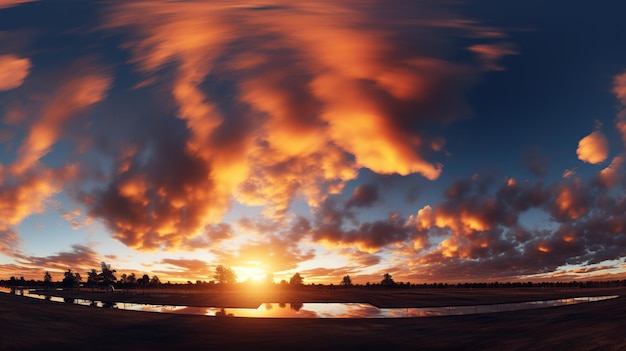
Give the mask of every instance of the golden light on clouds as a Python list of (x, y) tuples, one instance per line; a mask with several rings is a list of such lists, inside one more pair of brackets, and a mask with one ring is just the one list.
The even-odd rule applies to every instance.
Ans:
[[(28, 75), (31, 67), (31, 63), (29, 59), (25, 58), (19, 58), (14, 55), (9, 54), (5, 55), (0, 55), (0, 91), (13, 89), (20, 86)], [(0, 7), (2, 7), (1, 2)]]
[(601, 131), (597, 130), (579, 140), (577, 151), (578, 158), (582, 161), (593, 164), (597, 164), (605, 161), (608, 156), (609, 149), (608, 142), (604, 134)]
[[(557, 64), (563, 60), (544, 60), (546, 51), (517, 41), (535, 39), (536, 32), (521, 33), (502, 18), (484, 26), (469, 8), (482, 5), (432, 1), (343, 0), (339, 1), (135, 0), (79, 3), (66, 14), (79, 17), (68, 21), (28, 15), (32, 11), (66, 10), (67, 2), (0, 0), (0, 55), (0, 251), (10, 261), (39, 269), (45, 264), (59, 270), (62, 263), (84, 267), (99, 260), (95, 247), (108, 259), (147, 268), (168, 279), (209, 280), (216, 264), (232, 267), (244, 281), (275, 272), (282, 279), (297, 271), (325, 282), (349, 274), (359, 283), (388, 271), (400, 279), (487, 277), (494, 280), (555, 271), (565, 262), (584, 265), (626, 255), (624, 247), (624, 162), (626, 154), (618, 139), (626, 144), (626, 75), (620, 66), (605, 75), (604, 88), (587, 89), (584, 101), (561, 97), (602, 81), (592, 74), (578, 74), (579, 84), (562, 89), (560, 75), (574, 67), (591, 67), (586, 61), (602, 50), (567, 58), (578, 62), (553, 69), (531, 66), (537, 62)], [(619, 102), (616, 114), (598, 114), (595, 130), (572, 136), (590, 123), (588, 114), (567, 114), (572, 125), (562, 131), (552, 108), (581, 109), (581, 102), (601, 109), (608, 96)], [(555, 83), (554, 97), (532, 87), (536, 81)], [(559, 148), (572, 142), (575, 137), (577, 158), (563, 157)], [(73, 249), (45, 253), (47, 239)], [(571, 41), (548, 41), (555, 47)], [(568, 51), (553, 49), (550, 56)]]

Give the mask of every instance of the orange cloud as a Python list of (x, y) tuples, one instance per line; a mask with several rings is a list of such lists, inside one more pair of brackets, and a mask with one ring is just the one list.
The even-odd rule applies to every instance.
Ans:
[[(24, 79), (28, 76), (31, 66), (30, 60), (25, 58), (18, 58), (17, 56), (8, 54), (9, 55), (0, 55), (0, 91), (10, 90), (18, 87), (23, 84)], [(0, 8), (3, 6), (0, 2)]]
[(61, 135), (63, 128), (86, 108), (101, 100), (109, 84), (109, 78), (102, 74), (88, 71), (93, 68), (85, 62), (78, 62), (71, 73), (63, 76), (64, 80), (54, 80), (55, 89), (50, 88), (51, 81), (38, 83), (55, 92), (51, 96), (35, 102), (31, 105), (41, 105), (35, 117), (18, 150), (16, 159), (6, 167), (0, 166), (0, 231), (5, 233), (15, 231), (14, 227), (32, 214), (44, 212), (47, 205), (46, 200), (55, 194), (60, 192), (67, 181), (76, 177), (78, 171), (76, 165), (71, 164), (55, 169), (51, 169), (40, 163), (41, 158), (48, 154)]
[(39, 0), (0, 0), (0, 9), (7, 8), (18, 5), (24, 3), (33, 2)]
[(555, 206), (553, 209), (553, 214), (559, 219), (564, 221), (567, 220), (576, 220), (584, 216), (588, 213), (588, 206), (582, 186), (577, 179), (573, 183), (561, 184), (556, 191), (556, 196), (554, 202)]
[(606, 188), (610, 188), (617, 184), (620, 180), (622, 174), (621, 173), (622, 165), (624, 161), (624, 156), (618, 155), (613, 158), (610, 165), (605, 168), (599, 172), (595, 179), (596, 183), (601, 185)]
[[(58, 86), (43, 106), (41, 116), (31, 125), (28, 133), (17, 152), (17, 158), (10, 166), (11, 172), (18, 175), (35, 166), (39, 159), (49, 153), (52, 146), (61, 135), (63, 129), (70, 120), (76, 117), (79, 112), (103, 99), (110, 84), (110, 78), (106, 74), (86, 71), (69, 77)], [(80, 67), (89, 64), (85, 62), (76, 62), (77, 67), (90, 69), (88, 67)]]
[(597, 164), (605, 161), (608, 156), (609, 147), (608, 146), (608, 141), (602, 131), (596, 130), (579, 141), (576, 153), (581, 161), (593, 164)]
[[(473, 68), (461, 66), (424, 52), (403, 50), (404, 46), (391, 42), (403, 39), (397, 34), (406, 28), (419, 34), (422, 24), (390, 30), (371, 21), (375, 7), (363, 7), (356, 3), (277, 1), (275, 5), (260, 12), (256, 3), (139, 1), (111, 6), (105, 28), (128, 31), (127, 47), (133, 52), (132, 61), (140, 71), (149, 76), (165, 74), (161, 69), (167, 66), (173, 77), (169, 88), (178, 106), (178, 117), (184, 120), (191, 132), (184, 151), (199, 156), (211, 171), (211, 206), (206, 216), (216, 222), (226, 212), (233, 197), (244, 204), (268, 206), (266, 216), (283, 217), (293, 197), (303, 196), (311, 206), (317, 206), (330, 193), (336, 193), (364, 167), (379, 173), (404, 175), (418, 173), (429, 179), (437, 179), (443, 166), (428, 159), (442, 150), (443, 140), (420, 130), (423, 123), (453, 121), (465, 109), (462, 94), (471, 79)], [(232, 86), (236, 113), (226, 116), (223, 102), (201, 86), (208, 77), (219, 77)], [(466, 23), (462, 26), (442, 21), (454, 29), (479, 32), (485, 30)]]

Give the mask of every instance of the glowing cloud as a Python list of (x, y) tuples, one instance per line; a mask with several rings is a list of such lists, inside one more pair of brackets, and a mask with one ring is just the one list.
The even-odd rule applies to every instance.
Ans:
[(600, 131), (596, 130), (579, 141), (576, 153), (581, 161), (593, 164), (597, 164), (605, 161), (608, 156), (609, 147), (608, 146), (608, 142), (604, 134)]
[[(19, 58), (13, 55), (0, 55), (0, 91), (10, 90), (20, 86), (28, 75), (31, 67), (31, 63), (29, 59), (23, 58)], [(0, 2), (0, 8), (3, 6)]]
[[(176, 117), (184, 123), (189, 133), (167, 145), (178, 159), (185, 160), (194, 173), (192, 178), (181, 168), (176, 180), (155, 175), (153, 169), (168, 170), (174, 161), (164, 157), (146, 159), (144, 155), (132, 156), (118, 166), (120, 170), (105, 191), (92, 194), (93, 215), (101, 217), (119, 240), (136, 249), (174, 248), (200, 235), (205, 226), (219, 222), (234, 200), (245, 205), (265, 206), (264, 215), (279, 220), (285, 217), (294, 198), (301, 197), (313, 208), (320, 206), (329, 194), (339, 193), (347, 182), (356, 178), (361, 167), (378, 173), (406, 175), (416, 173), (434, 181), (442, 173), (443, 165), (433, 159), (443, 151), (444, 139), (430, 132), (429, 126), (449, 123), (463, 116), (467, 109), (463, 96), (479, 69), (473, 62), (455, 63), (447, 59), (445, 50), (435, 51), (408, 44), (406, 33), (419, 37), (428, 33), (434, 21), (454, 31), (470, 32), (473, 37), (489, 40), (481, 33), (486, 29), (469, 23), (450, 22), (446, 11), (428, 7), (420, 15), (429, 20), (388, 26), (390, 22), (373, 20), (387, 4), (376, 1), (365, 7), (358, 1), (285, 2), (277, 0), (271, 7), (245, 2), (220, 1), (204, 2), (135, 1), (108, 6), (104, 30), (121, 33), (132, 55), (131, 62), (150, 84), (169, 90), (175, 104)], [(392, 10), (391, 16), (401, 15), (402, 7)]]

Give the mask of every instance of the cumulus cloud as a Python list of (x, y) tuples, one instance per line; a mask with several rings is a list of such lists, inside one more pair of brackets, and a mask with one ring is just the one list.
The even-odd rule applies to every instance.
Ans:
[(609, 150), (608, 141), (605, 135), (601, 131), (597, 130), (579, 140), (577, 151), (576, 149), (579, 160), (593, 164), (599, 164), (607, 159)]
[[(626, 218), (621, 211), (626, 205), (620, 191), (610, 196), (603, 186), (616, 185), (612, 182), (605, 182), (598, 188), (598, 179), (592, 179), (586, 184), (576, 178), (564, 182), (546, 186), (541, 183), (531, 184), (510, 179), (501, 184), (495, 192), (483, 192), (476, 180), (460, 182), (449, 191), (449, 200), (431, 207), (426, 206), (410, 219), (419, 232), (425, 232), (428, 238), (441, 237), (439, 243), (429, 250), (418, 252), (410, 250), (394, 250), (397, 257), (404, 257), (414, 272), (408, 276), (412, 279), (464, 281), (479, 280), (514, 279), (535, 273), (556, 274), (560, 266), (597, 264), (625, 256), (626, 252), (621, 246), (626, 240), (623, 230), (626, 226)], [(520, 221), (520, 216), (531, 209), (551, 214), (545, 225), (535, 221), (535, 227), (530, 228)], [(458, 184), (465, 184), (460, 192)]]
[[(104, 189), (85, 195), (93, 216), (102, 218), (117, 239), (136, 249), (174, 248), (200, 235), (207, 225), (218, 223), (235, 200), (245, 205), (263, 206), (266, 218), (284, 219), (294, 198), (302, 197), (312, 208), (320, 206), (329, 194), (336, 194), (364, 168), (383, 174), (419, 174), (428, 179), (437, 179), (444, 168), (438, 159), (446, 140), (430, 131), (432, 125), (445, 125), (468, 114), (463, 95), (481, 69), (472, 60), (459, 64), (448, 58), (449, 51), (416, 44), (423, 36), (447, 46), (458, 32), (489, 43), (497, 29), (488, 29), (472, 21), (453, 21), (448, 10), (437, 6), (405, 4), (396, 8), (376, 0), (364, 6), (360, 1), (300, 3), (278, 1), (260, 11), (256, 4), (225, 1), (199, 2), (136, 1), (109, 5), (103, 31), (120, 33), (132, 55), (131, 62), (149, 84), (170, 91), (177, 117), (187, 129), (177, 137), (160, 135), (152, 134), (149, 146), (158, 150), (158, 156), (139, 150), (118, 163), (118, 172)], [(431, 36), (434, 25), (441, 31), (441, 38)], [(411, 21), (396, 21), (409, 15)], [(357, 206), (357, 197), (349, 206)]]
[[(28, 75), (31, 67), (31, 63), (29, 59), (25, 58), (18, 58), (17, 56), (8, 54), (10, 55), (0, 55), (0, 91), (10, 90), (21, 86), (24, 80)], [(0, 4), (1, 9), (2, 4)]]

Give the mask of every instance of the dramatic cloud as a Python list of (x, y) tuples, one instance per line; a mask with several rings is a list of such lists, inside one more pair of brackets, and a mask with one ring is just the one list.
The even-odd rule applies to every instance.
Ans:
[(13, 55), (0, 55), (0, 91), (13, 89), (20, 86), (29, 73), (31, 65), (30, 60), (25, 58), (19, 58)]
[[(146, 78), (140, 87), (159, 86), (170, 91), (176, 105), (176, 115), (190, 131), (153, 157), (137, 153), (126, 158), (106, 190), (89, 195), (93, 215), (103, 219), (116, 238), (136, 249), (176, 248), (184, 241), (199, 236), (205, 226), (219, 221), (230, 207), (233, 199), (244, 205), (265, 206), (264, 216), (281, 220), (285, 217), (294, 198), (303, 197), (311, 207), (318, 207), (329, 194), (337, 193), (364, 168), (383, 174), (420, 174), (429, 179), (437, 179), (443, 168), (437, 159), (446, 140), (429, 132), (430, 126), (447, 124), (468, 114), (463, 95), (481, 69), (473, 62), (455, 63), (448, 59), (446, 50), (435, 50), (415, 44), (416, 38), (428, 37), (446, 47), (456, 32), (487, 42), (495, 37), (474, 22), (451, 21), (447, 9), (425, 6), (419, 10), (410, 4), (394, 7), (375, 1), (364, 6), (360, 1), (297, 3), (278, 1), (272, 6), (233, 3), (229, 1), (197, 2), (137, 1), (110, 6), (103, 30), (120, 32), (132, 54), (131, 63)], [(405, 16), (405, 11), (420, 15), (418, 20), (394, 21)], [(434, 27), (443, 31), (440, 38), (430, 36)], [(161, 140), (150, 142), (160, 148)], [(384, 13), (385, 20), (374, 20)]]
[(577, 151), (578, 158), (582, 161), (593, 164), (597, 164), (605, 161), (608, 156), (609, 147), (608, 146), (608, 142), (604, 134), (601, 131), (597, 130), (579, 140)]
[[(494, 17), (488, 26), (467, 16), (482, 5), (443, 1), (311, 1), (151, 0), (63, 3), (0, 0), (0, 160), (0, 254), (9, 264), (0, 267), (40, 276), (43, 268), (56, 272), (98, 268), (99, 258), (89, 246), (76, 245), (55, 254), (38, 245), (41, 232), (68, 247), (77, 242), (95, 243), (122, 273), (122, 265), (143, 266), (169, 280), (208, 280), (216, 264), (232, 267), (243, 281), (274, 273), (279, 280), (299, 271), (308, 279), (336, 283), (347, 273), (357, 282), (378, 282), (387, 271), (398, 281), (571, 278), (618, 272), (626, 253), (625, 149), (608, 151), (626, 139), (626, 73), (618, 73), (607, 89), (588, 89), (583, 103), (601, 109), (609, 93), (619, 102), (617, 117), (599, 113), (596, 130), (578, 141), (577, 159), (599, 167), (573, 163), (562, 155), (563, 136), (549, 134), (561, 126), (554, 113), (561, 107), (584, 111), (575, 89), (592, 84), (588, 74), (578, 75), (581, 84), (563, 88), (564, 74), (575, 75), (571, 67), (593, 67), (590, 55), (570, 55), (572, 65), (560, 65), (563, 41), (546, 40), (554, 49), (526, 43), (540, 32), (516, 32), (518, 28), (533, 28), (522, 20), (506, 32), (498, 26), (513, 23)], [(584, 113), (568, 119), (570, 132), (590, 123)], [(62, 11), (68, 16), (31, 16), (29, 11), (47, 12)], [(514, 122), (512, 131), (502, 127), (502, 115)], [(548, 39), (554, 29), (545, 27), (539, 37)], [(534, 69), (538, 61), (547, 69)], [(563, 109), (559, 116), (573, 116)]]
[[(587, 185), (576, 179), (549, 187), (508, 180), (493, 195), (481, 191), (477, 180), (460, 182), (448, 189), (449, 201), (441, 203), (432, 208), (428, 206), (420, 210), (411, 220), (419, 231), (428, 233), (429, 238), (444, 237), (434, 249), (421, 254), (410, 253), (407, 259), (417, 272), (409, 276), (413, 279), (474, 280), (478, 271), (481, 279), (511, 279), (533, 273), (555, 273), (560, 266), (568, 264), (590, 265), (624, 256), (626, 252), (621, 246), (626, 240), (623, 230), (626, 226), (626, 218), (621, 211), (624, 205), (624, 196), (609, 197), (604, 191), (598, 192), (593, 190), (599, 180), (593, 180)], [(531, 209), (548, 212), (553, 217), (545, 224), (554, 229), (526, 228), (518, 216)], [(611, 187), (616, 183), (603, 181), (602, 186)]]
[[(53, 90), (45, 99), (38, 98), (23, 108), (34, 115), (28, 129), (17, 150), (15, 160), (6, 166), (0, 164), (0, 231), (9, 232), (24, 219), (32, 214), (43, 212), (46, 208), (46, 200), (63, 189), (65, 182), (76, 177), (77, 165), (67, 164), (56, 169), (48, 168), (40, 160), (49, 153), (52, 147), (62, 135), (69, 122), (81, 116), (85, 109), (103, 99), (110, 80), (106, 75), (96, 69), (86, 61), (78, 61), (72, 72), (66, 71), (56, 72), (50, 77), (32, 82), (34, 86), (26, 88)], [(64, 79), (59, 83), (54, 79), (64, 74)]]

